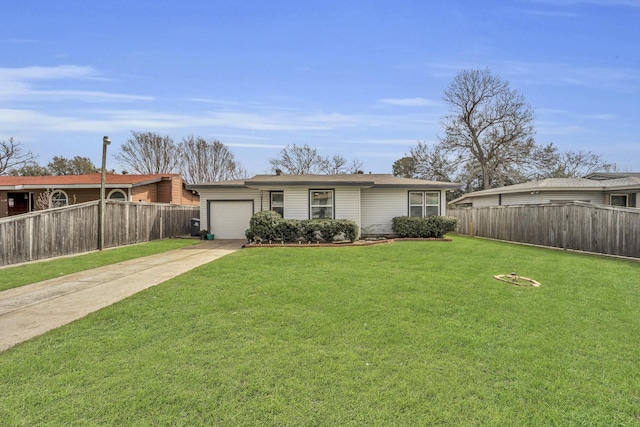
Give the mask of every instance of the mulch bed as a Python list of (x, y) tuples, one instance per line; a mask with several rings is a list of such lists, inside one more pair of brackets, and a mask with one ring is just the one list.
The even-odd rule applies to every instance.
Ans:
[(302, 248), (315, 247), (338, 247), (361, 246), (367, 246), (381, 244), (393, 243), (397, 241), (440, 241), (449, 242), (453, 239), (441, 238), (391, 238), (393, 239), (373, 240), (359, 240), (352, 243), (348, 241), (342, 241), (330, 243), (320, 243), (316, 242), (310, 243), (294, 243), (290, 242), (284, 243), (280, 242), (262, 243), (249, 243), (242, 246), (242, 248), (253, 248), (284, 247), (298, 247)]

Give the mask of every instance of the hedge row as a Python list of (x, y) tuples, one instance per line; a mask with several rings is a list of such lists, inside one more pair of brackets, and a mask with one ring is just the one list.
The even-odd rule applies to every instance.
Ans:
[(246, 232), (246, 236), (249, 240), (260, 239), (263, 241), (274, 241), (295, 242), (303, 239), (307, 241), (324, 241), (329, 242), (333, 241), (336, 236), (343, 235), (345, 239), (354, 242), (358, 233), (358, 226), (354, 221), (346, 220), (324, 219), (301, 220), (283, 219), (276, 211), (262, 211), (253, 215), (250, 221), (250, 227)]
[(394, 233), (400, 237), (413, 238), (441, 238), (447, 233), (455, 231), (459, 223), (459, 219), (454, 217), (446, 216), (414, 217), (394, 217), (392, 220), (392, 229)]

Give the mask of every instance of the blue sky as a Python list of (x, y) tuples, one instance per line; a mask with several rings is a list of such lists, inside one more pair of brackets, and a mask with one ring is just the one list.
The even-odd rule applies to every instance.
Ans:
[(458, 71), (465, 68), (489, 69), (523, 93), (536, 113), (536, 141), (542, 144), (552, 142), (562, 150), (590, 150), (622, 169), (640, 171), (640, 0), (478, 0), (230, 1), (148, 1), (26, 0), (3, 3), (0, 19), (0, 139), (14, 138), (46, 165), (53, 156), (87, 156), (99, 166), (103, 135), (111, 136), (107, 167), (122, 170), (113, 156), (132, 131), (152, 131), (173, 137), (176, 142), (191, 134), (224, 142), (251, 174), (268, 172), (268, 160), (289, 144), (309, 144), (323, 154), (359, 159), (367, 172), (390, 173), (392, 164), (420, 141), (434, 143), (442, 132), (439, 121), (447, 111), (441, 95)]

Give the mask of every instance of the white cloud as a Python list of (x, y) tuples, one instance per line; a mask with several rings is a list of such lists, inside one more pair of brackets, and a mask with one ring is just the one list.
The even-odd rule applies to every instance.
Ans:
[(97, 77), (97, 73), (92, 67), (86, 66), (64, 65), (52, 67), (46, 67), (34, 66), (18, 68), (0, 68), (0, 81), (29, 81), (40, 80), (69, 79), (92, 78)]
[(438, 102), (426, 98), (418, 97), (412, 98), (389, 98), (381, 99), (379, 102), (390, 105), (399, 106), (405, 106), (409, 107), (420, 106), (434, 106), (439, 105)]
[(433, 76), (452, 78), (462, 69), (483, 69), (488, 68), (495, 74), (499, 75), (514, 84), (515, 79), (525, 81), (529, 84), (563, 86), (579, 86), (600, 89), (623, 91), (640, 91), (640, 71), (634, 68), (626, 67), (581, 67), (559, 62), (537, 62), (513, 60), (502, 60), (482, 65), (461, 62), (442, 62), (430, 64)]
[(212, 129), (218, 132), (232, 129), (248, 131), (279, 132), (324, 132), (342, 129), (401, 128), (419, 128), (425, 125), (426, 119), (419, 115), (378, 115), (313, 112), (309, 113), (293, 110), (267, 110), (261, 113), (240, 110), (219, 112), (213, 111), (204, 111), (188, 113), (168, 112), (131, 109), (86, 109), (75, 111), (67, 111), (64, 115), (31, 109), (0, 109), (0, 128), (12, 132), (11, 128), (18, 130), (28, 125), (31, 130), (40, 129), (44, 131), (69, 132), (92, 132), (96, 129), (112, 129), (112, 131), (128, 131), (132, 129), (150, 129), (164, 132), (174, 129)]
[(74, 81), (81, 80), (105, 80), (91, 66), (61, 65), (53, 67), (40, 67), (36, 66), (17, 68), (0, 68), (0, 100), (5, 101), (17, 100), (23, 103), (31, 101), (45, 102), (54, 102), (70, 100), (76, 100), (86, 102), (116, 102), (149, 101), (154, 99), (153, 97), (100, 91), (90, 91), (67, 88), (47, 89), (41, 89), (37, 87), (37, 83), (58, 80), (70, 80)]
[(601, 114), (588, 114), (584, 116), (585, 119), (590, 120), (604, 120), (602, 121), (616, 120), (617, 116), (613, 114), (603, 113)]
[(542, 62), (503, 61), (498, 68), (504, 70), (503, 74), (515, 76), (522, 79), (527, 79), (530, 83), (539, 84), (569, 86), (581, 86), (599, 89), (616, 90), (639, 90), (638, 85), (640, 78), (640, 73), (635, 69), (624, 67), (577, 67), (562, 63)]
[(588, 133), (589, 129), (582, 126), (576, 125), (570, 125), (555, 123), (547, 122), (549, 123), (540, 122), (536, 128), (538, 135), (549, 136), (574, 136), (583, 134)]
[(555, 11), (530, 10), (525, 10), (524, 13), (531, 15), (545, 16), (552, 17), (563, 17), (574, 18), (582, 16), (577, 13), (573, 12)]
[(343, 142), (350, 144), (378, 145), (404, 146), (412, 146), (423, 140), (413, 139), (396, 139), (390, 138), (388, 139), (377, 139), (355, 140), (348, 140)]
[(281, 149), (285, 147), (286, 145), (263, 144), (251, 143), (236, 143), (230, 142), (232, 143), (226, 143), (224, 144), (230, 147), (245, 148), (250, 148), (271, 149)]

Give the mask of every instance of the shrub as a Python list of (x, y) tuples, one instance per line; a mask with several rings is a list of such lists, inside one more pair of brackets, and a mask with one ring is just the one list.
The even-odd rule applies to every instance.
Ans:
[(316, 241), (323, 240), (331, 243), (336, 236), (344, 235), (344, 238), (352, 242), (356, 239), (358, 232), (358, 226), (354, 221), (348, 220), (323, 219), (301, 220), (296, 220), (284, 219), (277, 213), (273, 211), (263, 211), (254, 214), (250, 221), (250, 229), (245, 234), (259, 237), (263, 240), (282, 240), (288, 242), (293, 242), (303, 238), (308, 241)]
[(275, 240), (280, 237), (277, 234), (277, 227), (284, 220), (277, 212), (269, 210), (271, 211), (262, 211), (253, 215), (250, 221), (250, 231), (255, 237), (259, 237), (263, 240)]
[(290, 242), (297, 241), (301, 235), (301, 228), (300, 221), (294, 220), (287, 220), (283, 219), (283, 220), (276, 224), (274, 233), (277, 237), (277, 239), (280, 239), (286, 242)]
[(458, 218), (446, 216), (431, 216), (429, 217), (394, 217), (392, 220), (392, 229), (394, 233), (400, 237), (417, 238), (441, 238), (447, 233), (455, 231), (459, 222)]
[(340, 224), (338, 224), (338, 221), (329, 219), (325, 219), (317, 221), (318, 229), (320, 236), (324, 241), (329, 242), (333, 241), (334, 237), (340, 234)]
[(318, 220), (300, 220), (300, 237), (307, 241), (319, 241), (319, 236), (317, 233), (317, 227), (314, 223)]
[(354, 242), (358, 234), (358, 225), (354, 221), (348, 220), (337, 220), (340, 224), (340, 232), (344, 235), (345, 239), (351, 241), (349, 242)]

